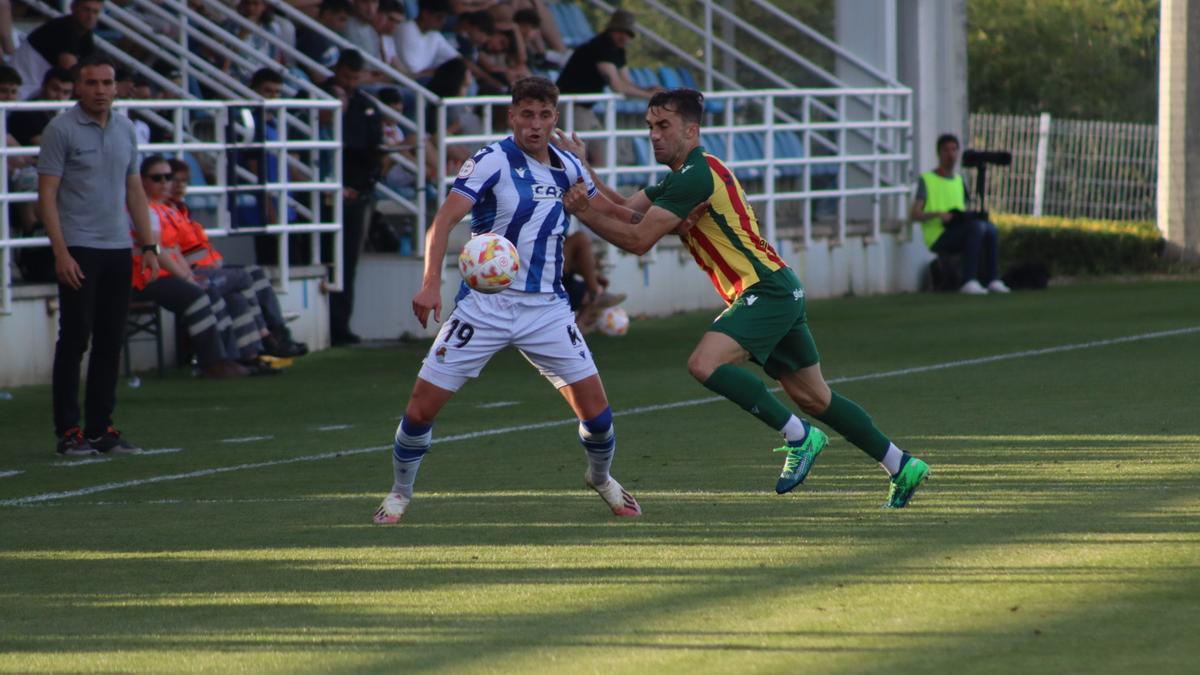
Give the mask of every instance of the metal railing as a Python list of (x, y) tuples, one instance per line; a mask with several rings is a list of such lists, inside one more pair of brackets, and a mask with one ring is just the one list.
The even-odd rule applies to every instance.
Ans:
[[(738, 176), (770, 242), (778, 242), (784, 233), (801, 238), (806, 246), (813, 241), (814, 204), (821, 200), (834, 208), (836, 242), (845, 240), (850, 212), (866, 213), (871, 235), (878, 238), (883, 220), (901, 213), (911, 186), (912, 92), (903, 88), (847, 89), (779, 89), (709, 92), (706, 99), (725, 102), (720, 122), (702, 127), (703, 138), (719, 142), (705, 150), (721, 158)], [(564, 112), (558, 126), (573, 132), (575, 105), (604, 103), (603, 129), (578, 133), (582, 140), (607, 139), (605, 165), (594, 169), (609, 185), (619, 185), (622, 176), (642, 177), (647, 185), (670, 170), (654, 163), (644, 126), (620, 127), (616, 103), (626, 99), (614, 94), (561, 96), (559, 105)], [(505, 134), (447, 135), (447, 118), (455, 108), (482, 108), (483, 130), (493, 129), (494, 110), (509, 105), (508, 96), (447, 98), (437, 112), (439, 166), (438, 184), (448, 188), (454, 179), (445, 172), (448, 145), (464, 145), (476, 148), (504, 138)], [(871, 116), (864, 120), (814, 120), (810, 112), (831, 99), (843, 106), (847, 98), (864, 98), (873, 103)], [(645, 143), (642, 161), (622, 162), (618, 143), (632, 145), (636, 156), (639, 142)], [(850, 185), (848, 169), (852, 166), (868, 168), (869, 176), (862, 184)], [(800, 121), (781, 121), (776, 111), (783, 104), (800, 111)], [(780, 223), (782, 206), (791, 204), (799, 215), (799, 223)], [(851, 140), (852, 132), (876, 139), (864, 152)], [(909, 111), (898, 119), (890, 119), (883, 112), (884, 107)], [(884, 142), (884, 138), (898, 139), (899, 150)], [(819, 152), (830, 144), (835, 152)]]
[(1049, 114), (1034, 116), (972, 114), (969, 119), (968, 148), (1010, 151), (1014, 157), (1011, 166), (993, 168), (988, 174), (987, 206), (993, 212), (1039, 216), (1081, 217), (1114, 220), (1153, 220), (1156, 216), (1158, 142), (1157, 125), (1052, 118)]
[[(341, 290), (343, 281), (342, 258), (342, 151), (340, 103), (334, 100), (202, 101), (175, 100), (121, 101), (113, 106), (119, 111), (135, 111), (144, 116), (170, 122), (170, 141), (139, 146), (140, 155), (158, 154), (180, 158), (190, 154), (199, 166), (209, 166), (213, 176), (210, 184), (189, 186), (188, 196), (215, 198), (216, 226), (205, 229), (210, 237), (225, 237), (240, 234), (261, 234), (278, 236), (280, 290), (286, 291), (290, 278), (289, 236), (303, 234), (332, 233), (333, 239), (331, 291)], [(35, 191), (6, 189), (0, 193), (0, 315), (12, 312), (12, 250), (50, 246), (46, 236), (13, 236), (9, 204), (35, 202), (39, 199)], [(233, 227), (229, 211), (246, 195), (274, 201), (276, 221), (254, 226)], [(274, 122), (277, 140), (257, 140), (245, 137), (233, 120), (244, 111), (257, 111), (259, 124)], [(0, 104), (0, 138), (7, 136), (7, 112), (61, 110), (71, 107), (69, 102), (24, 102)], [(0, 145), (0, 185), (10, 186), (10, 159), (36, 157), (38, 146), (13, 147)], [(252, 184), (238, 185), (245, 169), (228, 160), (232, 151), (261, 151), (259, 173), (248, 173), (255, 179)], [(203, 112), (213, 120), (213, 140), (197, 140), (182, 124), (185, 114)], [(325, 176), (319, 170), (297, 178), (285, 169), (293, 159), (313, 167), (328, 166)], [(328, 138), (293, 132), (289, 120), (304, 119), (309, 129), (328, 128)], [(310, 236), (310, 251), (313, 262), (322, 260), (320, 236)], [(265, 180), (267, 158), (273, 159), (280, 169), (275, 180)], [(322, 113), (332, 116), (324, 125), (319, 119)], [(295, 219), (287, 217), (289, 210), (296, 214)]]

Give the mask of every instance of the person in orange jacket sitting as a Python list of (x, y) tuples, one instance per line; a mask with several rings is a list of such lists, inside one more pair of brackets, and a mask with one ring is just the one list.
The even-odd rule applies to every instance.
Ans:
[(227, 299), (230, 293), (239, 293), (250, 306), (261, 334), (265, 354), (282, 358), (298, 357), (308, 353), (308, 345), (294, 341), (288, 328), (277, 296), (264, 270), (256, 265), (235, 266), (225, 264), (221, 253), (212, 245), (202, 224), (192, 219), (185, 198), (190, 179), (190, 170), (187, 163), (172, 158), (169, 162), (173, 177), (166, 201), (182, 218), (183, 224), (179, 227), (181, 251), (194, 273), (209, 280), (211, 285), (222, 290)]
[[(140, 172), (147, 198), (151, 205), (150, 218), (152, 228), (158, 233), (160, 269), (156, 277), (147, 269), (133, 275), (134, 299), (151, 300), (182, 318), (189, 335), (203, 376), (217, 378), (244, 377), (250, 372), (231, 358), (222, 335), (222, 324), (233, 324), (225, 312), (225, 301), (215, 304), (201, 283), (195, 279), (179, 251), (175, 229), (169, 221), (164, 222), (154, 204), (161, 201), (170, 179), (169, 165), (160, 157), (152, 157), (142, 162)], [(135, 232), (133, 249), (134, 269), (139, 271), (141, 244)]]

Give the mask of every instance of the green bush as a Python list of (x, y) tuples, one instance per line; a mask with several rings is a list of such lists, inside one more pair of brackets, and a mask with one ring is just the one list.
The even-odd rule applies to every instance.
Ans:
[(1045, 263), (1053, 275), (1101, 275), (1161, 271), (1166, 267), (1162, 257), (1164, 242), (1154, 223), (1137, 221), (1103, 221), (1086, 219), (1040, 218), (997, 214), (992, 218), (1000, 233), (1000, 254), (1004, 265), (1038, 262)]

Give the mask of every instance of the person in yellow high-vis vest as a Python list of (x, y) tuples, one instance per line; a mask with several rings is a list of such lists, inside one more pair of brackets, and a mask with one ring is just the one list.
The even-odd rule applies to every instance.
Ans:
[[(959, 156), (960, 144), (955, 135), (943, 134), (937, 140), (939, 167), (920, 176), (910, 214), (911, 220), (921, 223), (925, 244), (934, 252), (940, 254), (962, 254), (962, 283), (960, 292), (972, 295), (992, 293), (1008, 293), (1009, 289), (999, 277), (998, 238), (994, 225), (967, 212), (965, 206), (969, 198), (965, 182), (955, 171)], [(983, 269), (979, 264), (982, 253), (984, 263)]]

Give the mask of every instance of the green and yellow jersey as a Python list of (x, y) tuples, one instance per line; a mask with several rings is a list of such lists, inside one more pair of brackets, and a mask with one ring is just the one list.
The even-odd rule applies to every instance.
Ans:
[(774, 272), (787, 266), (761, 234), (757, 220), (736, 177), (718, 158), (697, 147), (688, 156), (678, 171), (673, 171), (657, 184), (646, 188), (645, 193), (654, 204), (684, 219), (695, 206), (707, 200), (710, 204), (707, 212), (683, 238), (698, 265), (707, 273), (717, 291), (727, 303), (732, 303), (747, 289)]

